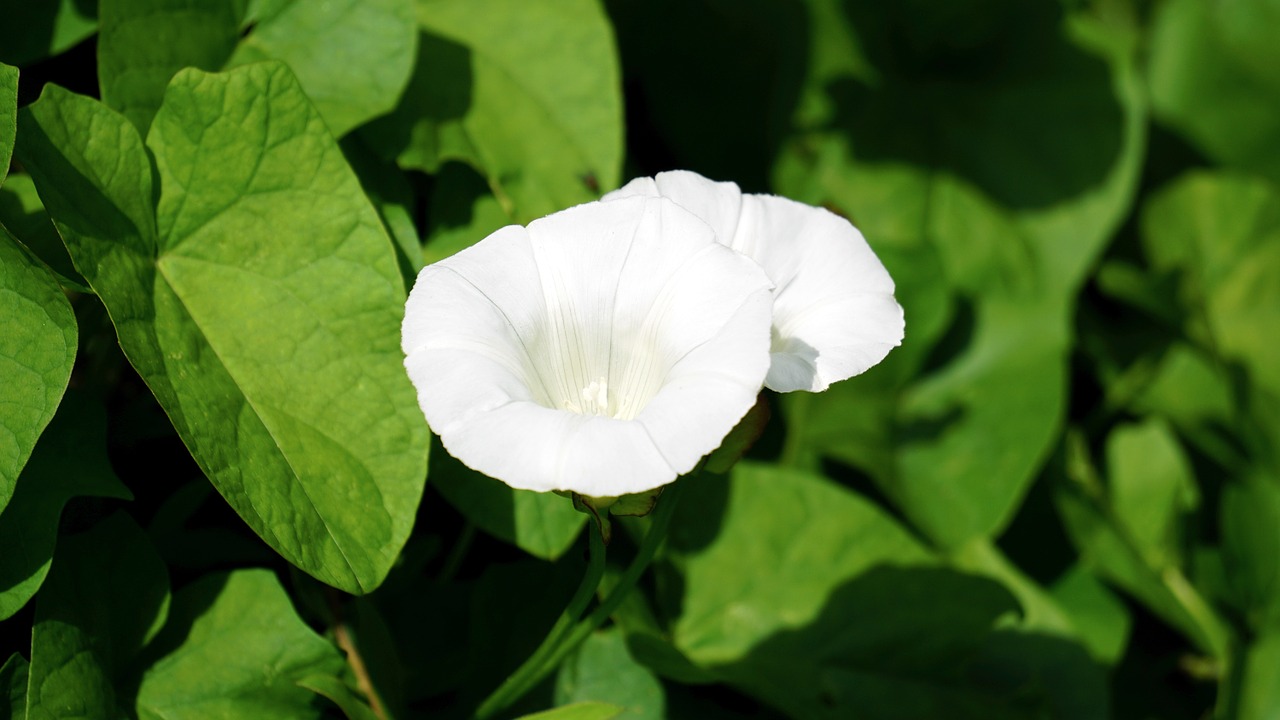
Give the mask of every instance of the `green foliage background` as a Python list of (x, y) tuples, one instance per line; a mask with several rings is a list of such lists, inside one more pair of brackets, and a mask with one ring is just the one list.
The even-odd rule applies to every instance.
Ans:
[[(595, 198), (631, 177), (679, 167), (832, 209), (858, 225), (890, 270), (907, 317), (906, 341), (881, 365), (822, 394), (766, 395), (773, 416), (761, 439), (731, 472), (686, 477), (669, 538), (647, 578), (600, 629), (509, 714), (545, 718), (1271, 718), (1280, 713), (1280, 100), (1280, 6), (1272, 0), (972, 0), (956, 3), (837, 0), (0, 0), (0, 688), (0, 718), (465, 717), (538, 646), (584, 571), (585, 519), (565, 498), (514, 491), (468, 470), (433, 444), (400, 364), (399, 319), (415, 272), (500, 228)], [(603, 587), (615, 584), (650, 520), (618, 520)]]

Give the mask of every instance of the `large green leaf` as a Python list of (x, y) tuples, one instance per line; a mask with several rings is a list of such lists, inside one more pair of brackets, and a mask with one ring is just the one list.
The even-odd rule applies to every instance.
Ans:
[[(907, 319), (906, 340), (884, 366), (813, 398), (787, 398), (800, 437), (789, 441), (793, 459), (831, 454), (870, 473), (913, 521), (938, 544), (957, 547), (972, 538), (995, 535), (1007, 524), (1052, 447), (1063, 417), (1074, 298), (1087, 270), (1128, 210), (1144, 147), (1144, 113), (1131, 31), (1084, 16), (1062, 16), (1054, 4), (1021, 4), (979, 19), (916, 24), (914, 11), (895, 6), (810, 0), (815, 30), (814, 67), (796, 116), (798, 130), (775, 169), (779, 189), (795, 198), (842, 209), (859, 226), (894, 274)], [(980, 82), (954, 68), (988, 67)], [(950, 31), (958, 22), (979, 39)]]
[[(252, 528), (288, 560), (325, 582), (357, 593), (379, 585), (409, 533), (424, 482), (428, 434), (401, 363), (399, 328), (404, 295), (392, 247), (352, 172), (287, 68), (268, 62), (213, 76), (189, 69), (176, 76), (152, 125), (147, 150), (126, 120), (94, 101), (53, 88), (23, 113), (19, 150), (77, 264), (111, 313), (123, 350), (158, 399), (206, 475)], [(149, 151), (155, 156), (159, 205), (153, 209)]]
[(0, 62), (21, 66), (63, 52), (93, 34), (97, 27), (96, 14), (97, 0), (46, 0), (39, 2), (24, 0), (0, 0), (0, 16), (6, 20), (0, 27)]
[(413, 70), (417, 33), (412, 0), (337, 0), (326, 2), (287, 0), (276, 5), (270, 14), (260, 18), (236, 50), (230, 64), (236, 65), (268, 59), (280, 60), (288, 64), (336, 138), (354, 128), (395, 108)]
[(732, 683), (792, 716), (813, 718), (1010, 717), (1106, 717), (1104, 678), (1081, 647), (1064, 639), (995, 628), (1019, 612), (1016, 598), (995, 582), (936, 567), (928, 552), (889, 517), (859, 497), (816, 476), (745, 462), (735, 467), (731, 481), (703, 478), (684, 495), (672, 539), (683, 574), (680, 614), (670, 632), (675, 647), (715, 678)]
[[(676, 646), (692, 659), (705, 665), (738, 659), (769, 634), (808, 623), (817, 616), (831, 593), (842, 583), (882, 563), (918, 563), (928, 561), (929, 555), (913, 537), (875, 506), (815, 475), (742, 461), (733, 469), (731, 481), (711, 475), (684, 481), (697, 483), (686, 490), (674, 523), (672, 543), (688, 549), (682, 563), (686, 577), (680, 616), (671, 633)], [(723, 516), (718, 527), (702, 515), (723, 501)]]
[(202, 720), (249, 717), (265, 720), (292, 720), (323, 717), (323, 707), (312, 692), (297, 684), (311, 675), (332, 676), (341, 670), (344, 662), (335, 646), (314, 633), (298, 616), (276, 577), (267, 570), (243, 570), (225, 574), (208, 575), (175, 593), (168, 623), (154, 641), (154, 651), (163, 655), (145, 671), (138, 691), (136, 711), (141, 720), (181, 719)]
[(4, 510), (14, 492), (18, 477), (45, 427), (53, 417), (68, 383), (76, 354), (78, 333), (75, 317), (51, 271), (0, 225), (0, 406), (5, 410), (0, 416), (0, 511)]
[(206, 0), (194, 3), (189, 0), (99, 0), (98, 77), (103, 102), (125, 115), (145, 134), (173, 75), (183, 68), (194, 67), (210, 71), (221, 69), (239, 40), (239, 19), (235, 0)]
[(131, 499), (130, 493), (115, 476), (107, 456), (107, 433), (106, 412), (100, 403), (72, 389), (62, 400), (57, 413), (44, 432), (18, 482), (17, 489), (8, 505), (0, 515), (0, 546), (6, 550), (0, 554), (0, 620), (10, 617), (25, 605), (45, 581), (54, 553), (60, 517), (65, 504), (75, 496), (92, 496)]
[(167, 570), (142, 530), (127, 516), (117, 513), (87, 532), (66, 539), (37, 603), (32, 646), (27, 712), (27, 720), (39, 720), (74, 717), (109, 718), (122, 717), (130, 699), (120, 691), (129, 689), (135, 678), (137, 654), (164, 624), (169, 602)]
[(482, 173), (509, 217), (521, 223), (586, 200), (618, 185), (622, 158), (622, 111), (619, 68), (610, 25), (596, 0), (418, 0), (418, 18), (422, 29), (416, 70), (403, 102), (392, 115), (370, 127), (369, 141), (402, 164), (435, 173), (446, 160), (465, 160)]
[(1170, 0), (1156, 6), (1150, 38), (1149, 84), (1155, 114), (1184, 134), (1202, 150), (1220, 162), (1261, 173), (1280, 182), (1280, 116), (1274, 109), (1280, 101), (1280, 47), (1273, 41), (1280, 18), (1280, 9), (1271, 0), (1232, 0), (1210, 3), (1197, 0)]

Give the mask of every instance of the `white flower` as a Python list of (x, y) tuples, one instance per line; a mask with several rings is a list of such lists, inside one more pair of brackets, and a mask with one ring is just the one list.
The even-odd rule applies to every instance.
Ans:
[(881, 361), (904, 337), (904, 315), (894, 296), (894, 283), (859, 231), (844, 219), (828, 211), (780, 197), (742, 193), (735, 183), (711, 181), (691, 171), (660, 172), (655, 178), (639, 178), (603, 198), (607, 201), (634, 196), (667, 197), (710, 224), (721, 242), (759, 262), (776, 286), (772, 335), (771, 364), (765, 383), (773, 391), (823, 391), (832, 383), (860, 374)]
[(407, 368), (426, 418), (450, 453), (472, 468), (522, 490), (572, 490), (586, 496), (614, 496), (654, 489), (691, 470), (702, 456), (714, 450), (755, 401), (769, 366), (771, 283), (758, 264), (718, 243), (708, 225), (669, 200), (639, 197), (577, 206), (521, 226), (504, 227), (465, 251), (422, 270), (407, 301), (402, 336)]

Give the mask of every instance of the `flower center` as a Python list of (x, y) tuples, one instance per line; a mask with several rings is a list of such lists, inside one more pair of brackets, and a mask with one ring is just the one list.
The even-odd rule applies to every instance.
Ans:
[(607, 378), (600, 377), (581, 389), (579, 401), (575, 402), (571, 401), (566, 404), (568, 410), (578, 414), (601, 416), (608, 416), (608, 385)]

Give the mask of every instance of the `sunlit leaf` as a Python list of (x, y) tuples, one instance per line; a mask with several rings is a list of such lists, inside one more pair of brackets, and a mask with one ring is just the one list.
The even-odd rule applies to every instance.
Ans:
[(412, 0), (337, 0), (331, 1), (287, 0), (258, 15), (257, 22), (238, 47), (230, 62), (233, 66), (272, 58), (288, 64), (334, 136), (339, 138), (353, 128), (390, 111), (398, 102), (412, 71), (416, 37)]
[(286, 68), (277, 64), (257, 64), (217, 76), (186, 70), (173, 81), (148, 136), (160, 184), (158, 207), (152, 205), (152, 174), (147, 152), (128, 121), (92, 100), (52, 88), (23, 114), (19, 150), (75, 260), (110, 312), (126, 355), (149, 385), (201, 467), (246, 522), (288, 560), (327, 583), (359, 593), (378, 586), (409, 533), (425, 474), (427, 430), (401, 365), (399, 326), (404, 294), (390, 241), (341, 154)]
[(1266, 0), (1233, 0), (1208, 4), (1197, 0), (1171, 0), (1156, 7), (1152, 24), (1149, 72), (1152, 103), (1158, 117), (1178, 129), (1206, 153), (1223, 163), (1263, 173), (1275, 180), (1280, 180), (1280, 116), (1273, 109), (1280, 100), (1280, 75), (1275, 70), (1280, 61), (1280, 48), (1273, 41), (1275, 28), (1280, 21), (1280, 9)]
[(278, 580), (267, 570), (245, 570), (206, 576), (175, 593), (168, 623), (154, 642), (155, 652), (163, 654), (144, 674), (137, 695), (137, 714), (143, 720), (159, 720), (175, 717), (198, 720), (244, 717), (287, 720), (323, 717), (323, 702), (298, 682), (313, 675), (333, 675), (342, 669), (343, 660), (334, 646), (314, 633), (298, 616)]
[[(829, 596), (841, 583), (883, 562), (916, 563), (927, 561), (930, 553), (888, 516), (863, 499), (816, 476), (744, 462), (735, 467), (731, 481), (706, 475), (686, 481), (697, 483), (686, 490), (677, 513), (672, 541), (689, 552), (683, 561), (685, 584), (682, 613), (672, 632), (676, 645), (692, 658), (704, 664), (737, 659), (771, 633), (802, 625), (816, 617)], [(704, 512), (715, 512), (719, 502), (723, 502), (723, 515), (718, 526), (699, 516)]]
[(1198, 327), (1192, 322), (1191, 333), (1203, 344), (1228, 357), (1245, 363), (1254, 381), (1280, 394), (1280, 349), (1269, 339), (1280, 331), (1280, 285), (1272, 281), (1280, 271), (1280, 190), (1266, 181), (1240, 175), (1197, 172), (1182, 176), (1151, 197), (1143, 211), (1143, 246), (1156, 269), (1180, 271), (1182, 299), (1193, 312), (1191, 318), (1203, 318), (1208, 327)]
[(1129, 540), (1143, 556), (1146, 564), (1158, 570), (1171, 565), (1182, 565), (1183, 517), (1199, 503), (1199, 494), (1187, 459), (1176, 439), (1162, 422), (1148, 421), (1141, 424), (1117, 427), (1106, 440), (1109, 501), (1113, 516)]
[(405, 166), (436, 172), (447, 159), (467, 162), (484, 174), (507, 215), (521, 223), (592, 198), (619, 185), (622, 154), (622, 116), (620, 73), (610, 27), (598, 3), (591, 0), (422, 0), (417, 4), (421, 35), (415, 73), (402, 103), (390, 117), (369, 127), (368, 140)]

